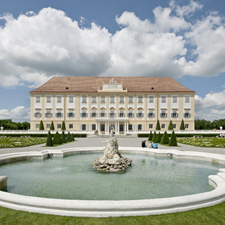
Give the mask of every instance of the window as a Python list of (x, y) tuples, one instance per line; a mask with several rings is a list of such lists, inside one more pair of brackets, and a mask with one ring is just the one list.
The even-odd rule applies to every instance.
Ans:
[(105, 117), (105, 111), (101, 111), (100, 116), (101, 117)]
[(161, 114), (159, 115), (163, 118), (167, 117), (167, 114), (165, 110), (162, 110)]
[(189, 128), (189, 124), (185, 124), (185, 129), (188, 129)]
[(190, 97), (189, 96), (185, 96), (185, 103), (190, 103)]
[(142, 111), (138, 111), (137, 117), (141, 118), (142, 116), (143, 118), (143, 114)]
[(73, 103), (73, 96), (69, 96), (69, 103)]
[(166, 103), (166, 96), (162, 96), (161, 99), (161, 103)]
[(87, 112), (86, 111), (82, 111), (81, 116), (82, 118), (87, 117)]
[(87, 99), (86, 96), (82, 96), (82, 103), (87, 103)]
[(129, 123), (128, 128), (129, 131), (133, 130), (133, 127), (131, 123), (130, 125)]
[(96, 111), (92, 111), (91, 116), (92, 117), (96, 117), (97, 115)]
[(39, 124), (36, 124), (36, 129), (39, 129)]
[(101, 96), (101, 103), (105, 103), (105, 96)]
[(161, 128), (164, 129), (165, 129), (165, 124), (161, 124)]
[(73, 129), (73, 124), (69, 124), (69, 129)]
[(177, 111), (173, 111), (171, 114), (172, 119), (173, 118), (177, 118), (178, 116), (178, 115)]
[(172, 102), (175, 103), (177, 103), (177, 96), (173, 96), (172, 98)]
[(119, 116), (120, 117), (124, 117), (125, 115), (123, 111), (120, 111)]
[(143, 101), (143, 97), (142, 96), (138, 96), (138, 103), (142, 103)]
[(85, 131), (86, 129), (86, 124), (82, 124), (82, 131)]
[(61, 129), (61, 124), (57, 124), (57, 129)]
[(173, 124), (173, 129), (176, 129), (176, 124)]
[(149, 103), (153, 103), (154, 101), (154, 97), (153, 96), (149, 96)]
[(184, 113), (184, 118), (190, 118), (191, 116), (191, 115), (188, 111)]
[(61, 96), (57, 96), (57, 103), (61, 103), (62, 101)]
[(56, 115), (56, 117), (61, 118), (59, 117), (63, 117), (63, 113), (61, 112), (57, 112)]
[(115, 101), (115, 100), (114, 96), (110, 96), (110, 103), (114, 103)]
[(153, 111), (149, 111), (148, 116), (149, 117), (154, 117), (154, 115)]
[(142, 129), (142, 124), (138, 124), (138, 131), (141, 131)]
[(124, 103), (124, 96), (120, 96), (120, 103)]
[(133, 96), (129, 96), (128, 102), (131, 103), (133, 103)]
[(47, 118), (51, 118), (52, 116), (52, 114), (50, 110), (47, 110), (45, 114), (46, 119)]
[(149, 124), (149, 129), (152, 129), (153, 128), (153, 124)]
[(72, 111), (68, 113), (68, 117), (74, 117), (75, 116), (74, 111), (73, 113)]
[(51, 103), (51, 96), (47, 96), (46, 99), (46, 103)]
[(36, 96), (36, 103), (40, 103), (40, 96)]
[(96, 130), (96, 124), (92, 124), (92, 130)]
[(42, 112), (38, 111), (34, 113), (34, 117), (39, 118), (41, 118), (41, 113)]
[(119, 131), (122, 132), (124, 131), (124, 126), (125, 125), (121, 124), (119, 126)]
[(110, 117), (113, 118), (115, 117), (115, 113), (112, 109), (110, 112)]
[(50, 124), (47, 124), (46, 127), (48, 129), (50, 129)]
[(92, 103), (96, 103), (96, 96), (92, 96)]
[(129, 118), (133, 117), (133, 111), (129, 111), (128, 113), (128, 117), (131, 117)]
[(100, 127), (100, 131), (105, 131), (105, 124), (101, 124)]

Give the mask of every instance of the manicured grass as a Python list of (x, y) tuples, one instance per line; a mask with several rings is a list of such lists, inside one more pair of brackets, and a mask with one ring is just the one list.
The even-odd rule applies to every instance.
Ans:
[(190, 145), (202, 147), (211, 147), (224, 148), (225, 146), (225, 138), (209, 137), (200, 137), (196, 138), (192, 137), (187, 137), (189, 138), (177, 138), (177, 142)]
[(0, 139), (0, 148), (7, 148), (24, 147), (34, 145), (41, 144), (46, 142), (46, 138), (44, 137), (7, 137), (1, 136)]
[(220, 225), (225, 224), (225, 203), (223, 203), (218, 205), (211, 207), (190, 211), (177, 213), (160, 215), (148, 216), (129, 217), (107, 218), (90, 218), (70, 217), (66, 217), (40, 214), (18, 211), (0, 207), (0, 224), (3, 225), (21, 225), (29, 224), (36, 225), (51, 225), (49, 224), (60, 225), (80, 224), (89, 225), (115, 225), (113, 224), (120, 225), (126, 224), (133, 225), (131, 224), (140, 225), (148, 224), (161, 225), (169, 225), (167, 224), (176, 225)]

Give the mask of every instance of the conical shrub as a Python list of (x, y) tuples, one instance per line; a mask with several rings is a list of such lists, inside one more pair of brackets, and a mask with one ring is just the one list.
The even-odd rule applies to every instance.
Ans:
[(170, 138), (169, 145), (170, 146), (177, 146), (177, 142), (175, 132), (173, 131)]
[(157, 120), (156, 130), (161, 130), (159, 120)]
[(166, 131), (165, 131), (161, 139), (161, 142), (159, 143), (164, 144), (169, 144), (169, 137)]
[(152, 138), (153, 143), (154, 142), (157, 142), (157, 134), (155, 130)]
[(39, 130), (44, 130), (44, 125), (42, 120), (40, 121)]
[(182, 119), (180, 127), (180, 130), (185, 130), (184, 120)]
[(58, 130), (54, 136), (53, 140), (53, 144), (62, 144), (60, 136), (58, 132)]
[(151, 130), (148, 138), (148, 141), (152, 141), (153, 135)]
[(50, 130), (55, 130), (53, 121), (52, 121), (50, 126)]
[(168, 127), (168, 130), (173, 130), (173, 126), (172, 121), (171, 119)]
[(62, 131), (61, 140), (62, 143), (66, 143), (67, 142), (65, 133), (63, 132), (65, 131)]
[(63, 120), (62, 123), (61, 130), (66, 130), (65, 123)]
[(72, 142), (72, 137), (70, 133), (71, 132), (68, 132), (67, 137), (67, 142)]
[(157, 143), (160, 143), (161, 141), (161, 136), (160, 131), (157, 136)]
[(49, 130), (47, 137), (46, 146), (53, 146), (52, 136)]

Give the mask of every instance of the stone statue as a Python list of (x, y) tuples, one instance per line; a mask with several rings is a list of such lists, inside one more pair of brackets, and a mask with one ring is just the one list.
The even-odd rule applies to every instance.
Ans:
[(129, 165), (130, 167), (131, 165), (132, 160), (129, 159), (122, 156), (119, 151), (118, 148), (118, 143), (116, 138), (114, 137), (113, 132), (112, 130), (111, 130), (109, 138), (108, 138), (106, 147), (103, 150), (103, 154), (99, 157), (93, 162), (93, 166), (98, 170), (102, 171), (111, 172), (125, 171)]

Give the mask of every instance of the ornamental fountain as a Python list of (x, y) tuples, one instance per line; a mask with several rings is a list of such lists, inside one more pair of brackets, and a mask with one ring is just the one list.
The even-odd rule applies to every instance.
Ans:
[(113, 132), (112, 130), (111, 130), (109, 138), (108, 138), (106, 147), (103, 150), (103, 152), (101, 156), (96, 159), (93, 163), (93, 166), (99, 171), (112, 172), (127, 171), (125, 170), (129, 167), (127, 166), (131, 166), (132, 160), (129, 159), (122, 156), (119, 151), (118, 148), (118, 142), (116, 138), (114, 137)]

